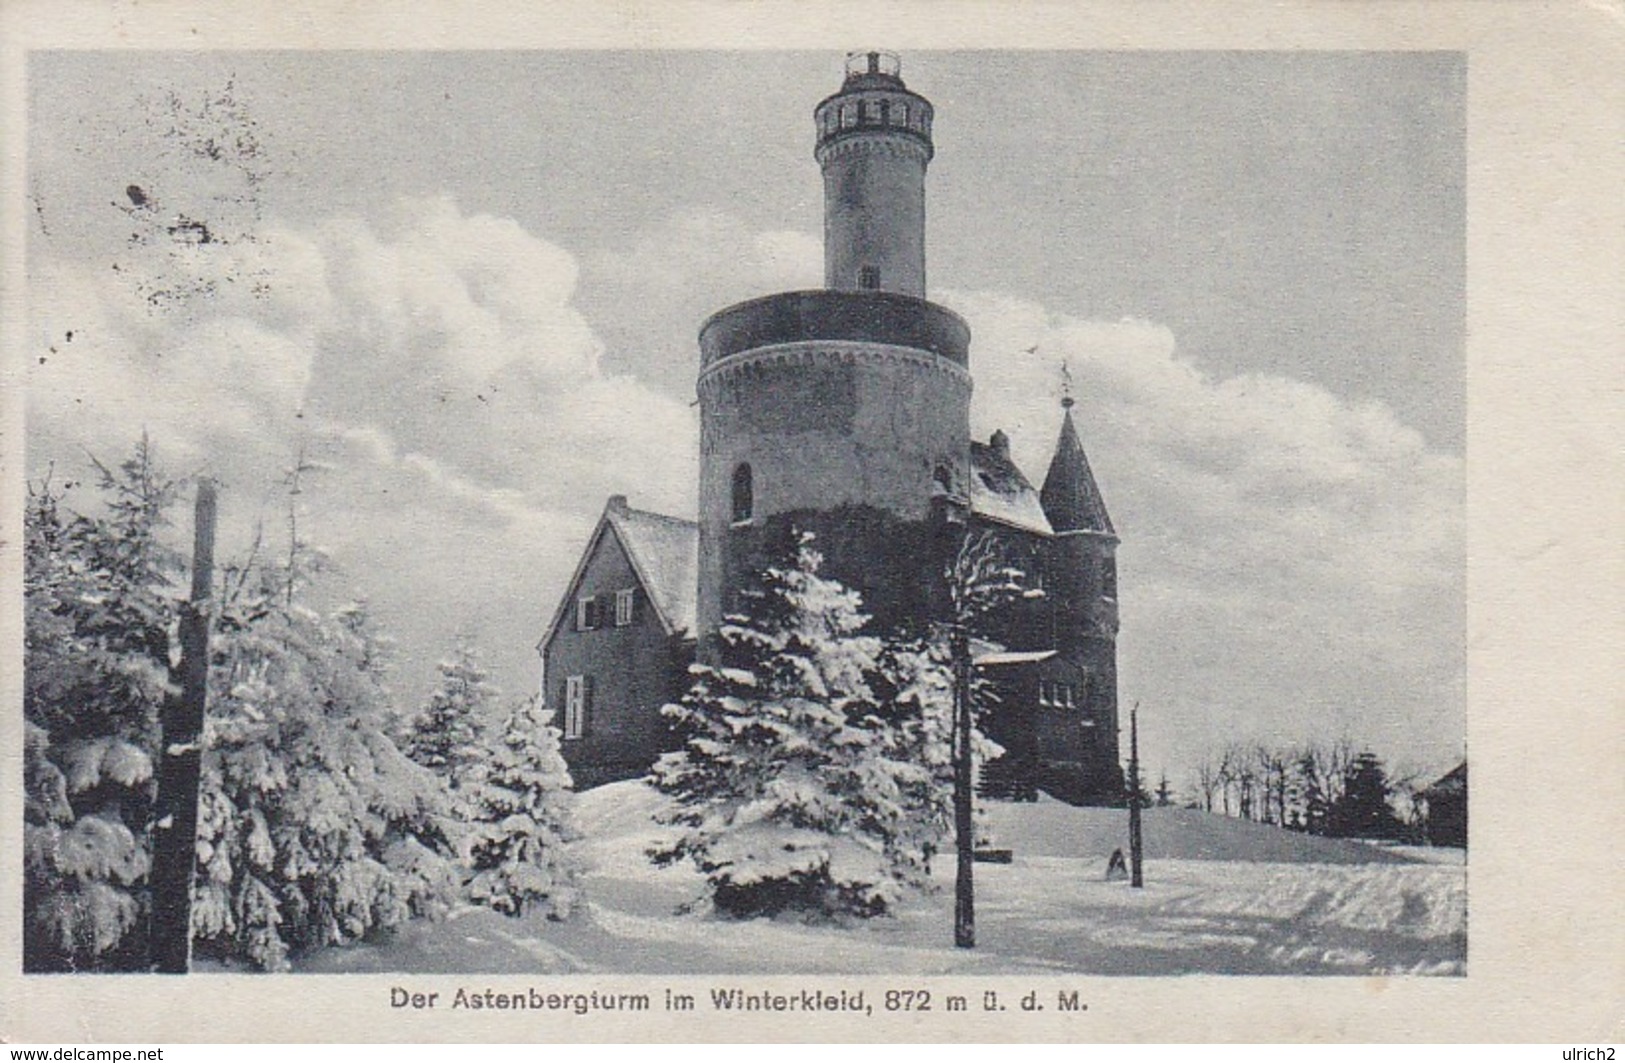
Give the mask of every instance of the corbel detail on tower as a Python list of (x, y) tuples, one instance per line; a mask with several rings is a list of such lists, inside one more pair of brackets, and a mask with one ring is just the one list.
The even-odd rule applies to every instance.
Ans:
[(806, 341), (772, 345), (739, 352), (714, 363), (705, 369), (698, 379), (697, 388), (702, 398), (711, 396), (725, 381), (740, 375), (749, 375), (766, 367), (828, 364), (847, 365), (878, 362), (910, 365), (946, 375), (967, 394), (972, 390), (972, 377), (966, 369), (949, 360), (929, 352), (897, 345), (850, 341)]
[(838, 138), (819, 145), (815, 152), (815, 158), (821, 165), (831, 159), (858, 153), (909, 158), (924, 164), (933, 158), (933, 148), (916, 134), (906, 130), (875, 129), (845, 134)]

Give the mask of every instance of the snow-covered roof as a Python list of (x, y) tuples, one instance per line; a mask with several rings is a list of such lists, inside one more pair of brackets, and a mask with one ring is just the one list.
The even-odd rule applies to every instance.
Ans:
[(1004, 449), (972, 441), (971, 448), (970, 509), (978, 516), (1024, 530), (1046, 535), (1052, 534), (1052, 528), (1046, 516), (1037, 491), (1010, 458)]
[(1046, 651), (1011, 651), (987, 653), (974, 658), (974, 663), (978, 666), (1014, 665), (1041, 662), (1056, 656), (1056, 650)]
[(642, 510), (610, 508), (607, 516), (668, 630), (674, 633), (695, 631), (697, 613), (698, 526), (693, 522)]
[(627, 506), (624, 496), (611, 497), (581, 556), (543, 638), (536, 648), (543, 650), (563, 624), (588, 565), (606, 534), (613, 534), (627, 556), (667, 633), (694, 635), (697, 614), (698, 526), (693, 522)]

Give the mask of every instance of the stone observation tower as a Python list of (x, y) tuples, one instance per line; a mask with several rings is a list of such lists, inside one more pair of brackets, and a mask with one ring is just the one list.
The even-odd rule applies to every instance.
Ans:
[(844, 291), (877, 290), (925, 298), (924, 174), (933, 154), (931, 134), (932, 104), (904, 87), (896, 58), (886, 53), (857, 53), (848, 58), (846, 79), (840, 91), (821, 102), (815, 110), (817, 141), (815, 156), (823, 172), (825, 192), (825, 288)]
[(869, 51), (848, 55), (843, 85), (815, 108), (817, 159), (825, 182), (825, 289), (775, 294), (734, 305), (711, 316), (700, 330), (701, 449), (697, 623), (703, 641), (765, 566), (788, 559), (795, 532), (812, 532), (825, 559), (823, 572), (862, 592), (865, 610), (886, 626), (916, 622), (932, 614), (932, 587), (940, 570), (940, 501), (965, 497), (970, 469), (968, 327), (958, 315), (926, 300), (924, 175), (933, 153), (931, 103), (905, 87), (895, 55)]

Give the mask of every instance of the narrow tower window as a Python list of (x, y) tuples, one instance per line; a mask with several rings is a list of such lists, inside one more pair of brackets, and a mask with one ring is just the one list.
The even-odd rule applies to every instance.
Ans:
[(751, 520), (753, 511), (753, 494), (752, 471), (749, 463), (741, 463), (734, 471), (732, 483), (732, 519), (735, 524)]
[(862, 266), (859, 273), (859, 284), (861, 288), (869, 290), (877, 290), (880, 286), (880, 273), (878, 267), (872, 266)]

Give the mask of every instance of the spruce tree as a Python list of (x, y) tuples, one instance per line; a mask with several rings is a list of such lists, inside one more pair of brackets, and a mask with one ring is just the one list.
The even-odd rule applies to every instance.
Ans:
[(487, 674), (473, 648), (461, 639), (452, 656), (438, 664), (439, 684), (411, 724), (405, 748), (414, 761), (445, 777), (454, 789), (475, 785), (482, 764), (484, 716), (499, 693), (487, 680)]
[(559, 734), (533, 697), (522, 702), (507, 718), (499, 743), (489, 751), (490, 763), (475, 792), (474, 805), (478, 819), (473, 832), (468, 861), (473, 874), (467, 886), (470, 901), (516, 917), (537, 911), (557, 920), (566, 917), (577, 902), (579, 865), (570, 845), (579, 837), (572, 821), (574, 799), (568, 769), (560, 751)]
[(439, 684), (416, 715), (407, 721), (401, 747), (413, 761), (437, 774), (451, 797), (451, 816), (458, 824), (452, 831), (452, 844), (466, 858), (469, 845), (474, 843), (473, 823), (482, 815), (478, 796), (488, 764), (488, 744), (501, 741), (501, 736), (487, 735), (487, 715), (501, 693), (487, 681), (487, 674), (474, 648), (460, 638), (451, 657), (438, 663)]
[[(892, 909), (906, 887), (921, 884), (929, 848), (941, 834), (935, 767), (918, 759), (922, 747), (941, 742), (920, 709), (939, 695), (906, 679), (919, 663), (886, 674), (882, 639), (861, 632), (867, 620), (856, 592), (817, 574), (821, 559), (808, 536), (802, 536), (792, 565), (768, 569), (749, 615), (733, 615), (718, 631), (717, 662), (693, 666), (694, 683), (680, 704), (665, 709), (686, 739), (685, 748), (660, 759), (653, 772), (654, 782), (675, 800), (664, 820), (684, 828), (676, 840), (651, 852), (659, 865), (690, 859), (705, 875), (715, 910), (738, 918), (792, 910), (813, 917), (878, 915)], [(880, 691), (902, 685), (908, 696), (886, 700)]]
[(158, 469), (145, 437), (116, 469), (96, 463), (104, 512), (96, 517), (65, 513), (61, 496), (48, 483), (32, 488), (25, 512), (24, 639), (24, 967), (28, 970), (139, 969), (145, 962), (146, 891), (159, 705), (171, 691), (169, 629), (176, 610), (173, 584), (181, 559), (161, 541), (167, 510), (178, 489)]
[(280, 573), (263, 572), (255, 589), (227, 603), (222, 616), (204, 762), (199, 831), (199, 881), (193, 915), (199, 953), (230, 963), (283, 971), (299, 953), (364, 937), (415, 917), (443, 915), (456, 894), (458, 876), (453, 846), (458, 830), (447, 789), (435, 774), (406, 758), (385, 730), (390, 701), (366, 610), (353, 604), (326, 615), (285, 599), (286, 583)]
[[(209, 713), (205, 724), (193, 930), (201, 957), (280, 970), (300, 951), (348, 940), (447, 908), (457, 886), (449, 796), (439, 777), (409, 760), (386, 734), (384, 721), (395, 710), (384, 671), (383, 641), (358, 605), (323, 615), (304, 605), (303, 592), (318, 556), (295, 539), (285, 569), (258, 560), (226, 568), (215, 623)], [(172, 692), (170, 630), (176, 614), (180, 557), (163, 542), (166, 508), (175, 495), (144, 440), (116, 470), (97, 463), (105, 510), (98, 516), (69, 515), (48, 485), (33, 490), (26, 513), (24, 967), (28, 970), (136, 970), (145, 967), (154, 765), (158, 752), (160, 703)]]
[(1402, 836), (1403, 826), (1389, 802), (1391, 790), (1382, 761), (1372, 752), (1365, 751), (1356, 756), (1346, 771), (1341, 795), (1330, 807), (1328, 815), (1328, 832), (1334, 836), (1392, 840)]

